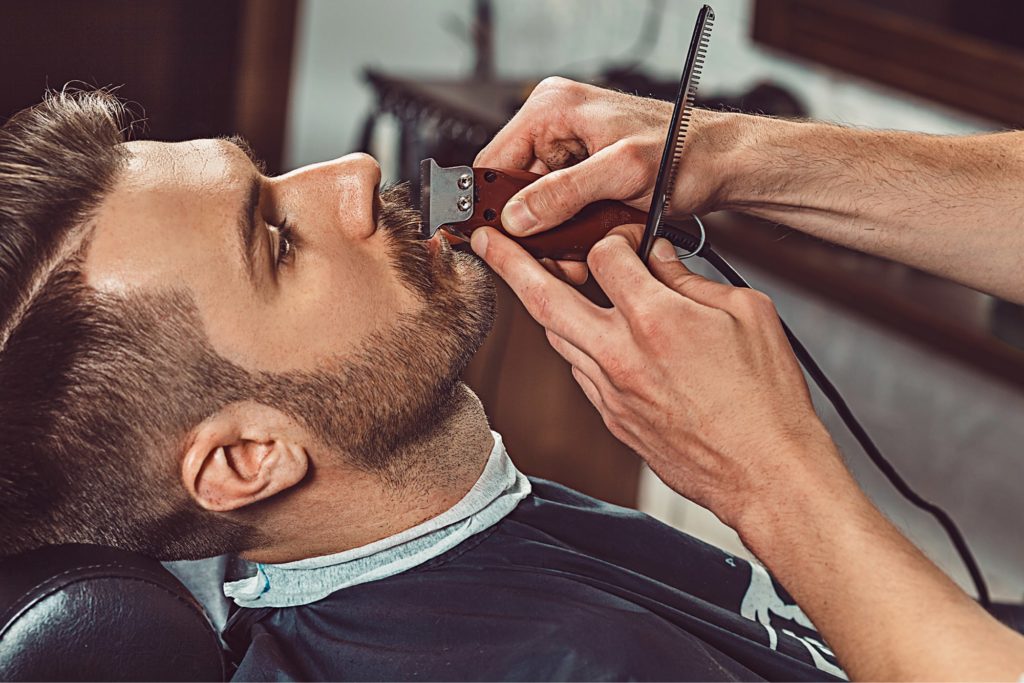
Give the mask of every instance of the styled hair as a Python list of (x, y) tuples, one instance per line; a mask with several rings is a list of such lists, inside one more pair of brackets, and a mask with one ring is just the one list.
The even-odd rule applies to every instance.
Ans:
[(115, 546), (163, 559), (192, 559), (251, 549), (265, 542), (257, 530), (265, 505), (259, 502), (231, 512), (211, 512), (199, 507), (182, 485), (178, 459), (195, 427), (230, 403), (256, 400), (293, 416), (330, 450), (342, 454), (353, 466), (379, 475), (384, 485), (399, 486), (424, 477), (446, 476), (444, 453), (431, 452), (429, 461), (413, 462), (418, 445), (431, 438), (460, 395), (458, 377), (489, 331), (494, 315), (494, 287), (483, 269), (464, 255), (460, 296), (445, 295), (444, 286), (454, 286), (454, 271), (437, 270), (418, 239), (418, 214), (410, 208), (407, 191), (397, 187), (382, 193), (379, 219), (395, 267), (408, 286), (430, 304), (417, 314), (399, 314), (388, 329), (374, 331), (356, 348), (312, 371), (251, 372), (216, 354), (208, 340), (195, 302), (188, 290), (171, 288), (112, 294), (89, 287), (82, 266), (96, 225), (96, 209), (127, 167), (123, 132), (127, 115), (121, 103), (110, 92), (64, 92), (48, 94), (42, 103), (12, 116), (0, 132), (0, 555), (22, 552), (46, 544), (80, 542)]
[(247, 374), (210, 351), (190, 298), (175, 294), (114, 296), (96, 291), (85, 283), (81, 266), (96, 208), (115, 183), (125, 163), (124, 143), (128, 115), (122, 103), (108, 91), (49, 92), (41, 103), (12, 116), (0, 129), (0, 540), (0, 554), (16, 554), (45, 544), (78, 542), (111, 545), (165, 559), (188, 559), (250, 548), (258, 536), (236, 516), (203, 511), (184, 490), (173, 453), (181, 452), (181, 438), (224, 403), (235, 400), (247, 383)]

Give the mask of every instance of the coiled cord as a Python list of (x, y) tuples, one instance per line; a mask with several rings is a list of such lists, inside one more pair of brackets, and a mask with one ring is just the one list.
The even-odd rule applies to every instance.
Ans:
[[(978, 565), (961, 532), (952, 519), (942, 508), (926, 500), (913, 490), (881, 452), (855, 416), (837, 389), (796, 336), (780, 317), (780, 321), (790, 344), (798, 360), (834, 408), (843, 422), (876, 467), (880, 470), (899, 493), (913, 505), (931, 514), (940, 524), (953, 544), (970, 575), (976, 591), (979, 603), (987, 609), (990, 605), (990, 597), (987, 585)], [(674, 226), (663, 224), (657, 233), (677, 247), (688, 251), (702, 258), (725, 278), (731, 284), (737, 287), (751, 288), (749, 284), (728, 262), (712, 249), (706, 239), (702, 241)]]

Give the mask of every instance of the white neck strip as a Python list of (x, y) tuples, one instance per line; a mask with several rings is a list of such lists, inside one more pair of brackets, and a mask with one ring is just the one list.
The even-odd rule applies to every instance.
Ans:
[(515, 468), (505, 449), (500, 435), (492, 431), (494, 444), (482, 474), (469, 492), (451, 508), (434, 518), (394, 535), (363, 546), (338, 553), (281, 564), (257, 564), (256, 576), (224, 584), (224, 593), (241, 607), (290, 607), (312, 603), (344, 588), (388, 577), (411, 569), (450, 550), (470, 537), (495, 525), (510, 513), (531, 491), (530, 481)]

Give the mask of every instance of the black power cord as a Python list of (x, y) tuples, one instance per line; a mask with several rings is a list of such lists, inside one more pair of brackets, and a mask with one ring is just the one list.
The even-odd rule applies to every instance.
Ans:
[[(945, 530), (971, 577), (981, 606), (987, 609), (991, 604), (987, 584), (961, 532), (952, 519), (942, 508), (926, 500), (916, 493), (882, 454), (833, 384), (785, 322), (779, 319), (796, 357), (834, 408), (843, 422), (871, 460), (900, 494), (915, 506), (931, 514)], [(679, 248), (692, 252), (700, 247), (696, 253), (723, 276), (729, 283), (737, 287), (751, 288), (744, 278), (722, 257), (713, 250), (707, 242), (701, 247), (698, 239), (674, 226), (663, 224), (657, 233)]]

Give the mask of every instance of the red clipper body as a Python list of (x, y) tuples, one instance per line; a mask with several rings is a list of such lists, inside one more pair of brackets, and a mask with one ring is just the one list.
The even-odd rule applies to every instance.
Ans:
[(421, 162), (421, 186), (420, 191), (423, 237), (430, 239), (439, 229), (468, 241), (473, 231), (482, 226), (491, 226), (508, 235), (535, 257), (561, 260), (584, 261), (590, 249), (613, 228), (619, 225), (646, 222), (647, 214), (617, 201), (605, 200), (590, 204), (562, 225), (535, 235), (524, 237), (510, 235), (501, 223), (501, 212), (510, 198), (541, 176), (530, 172), (511, 169), (474, 168), (466, 166), (442, 168), (431, 158)]

